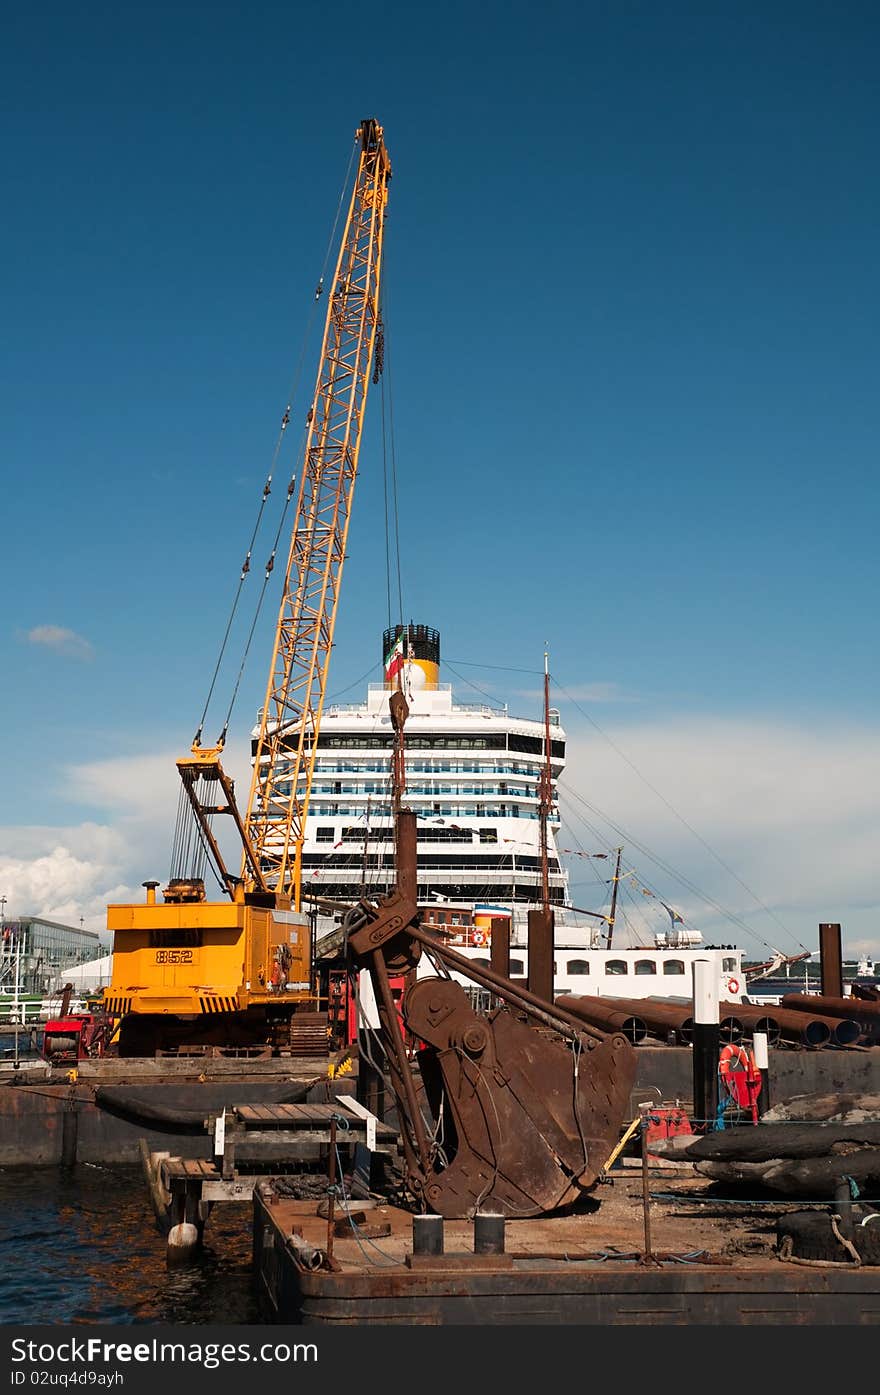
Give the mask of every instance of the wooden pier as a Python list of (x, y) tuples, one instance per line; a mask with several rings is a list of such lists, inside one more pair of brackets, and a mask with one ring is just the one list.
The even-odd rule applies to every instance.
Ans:
[(212, 1160), (183, 1157), (163, 1151), (150, 1151), (145, 1141), (141, 1140), (141, 1158), (157, 1224), (166, 1238), (169, 1263), (188, 1259), (200, 1248), (211, 1209), (215, 1203), (250, 1202), (257, 1182), (281, 1174), (295, 1163), (315, 1164), (336, 1149), (351, 1162), (356, 1144), (363, 1144), (372, 1153), (389, 1155), (397, 1150), (398, 1133), (365, 1110), (349, 1095), (339, 1094), (334, 1103), (241, 1105), (205, 1119), (206, 1134), (213, 1138), (214, 1152)]

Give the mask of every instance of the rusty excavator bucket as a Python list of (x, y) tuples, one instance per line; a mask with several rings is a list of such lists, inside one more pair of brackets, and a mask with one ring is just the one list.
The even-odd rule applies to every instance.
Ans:
[(417, 1055), (433, 1116), (444, 1120), (446, 1166), (424, 1180), (424, 1197), (431, 1209), (449, 1218), (469, 1216), (482, 1205), (513, 1217), (546, 1213), (572, 1202), (594, 1185), (616, 1142), (625, 1116), (635, 1072), (633, 1050), (623, 1036), (607, 1036), (601, 1041), (564, 1037), (536, 1026), (504, 1004), (485, 1016), (474, 1011), (461, 984), (440, 977), (418, 980), (404, 1000), (406, 1027), (427, 1044)]
[[(360, 901), (348, 924), (348, 946), (355, 967), (369, 968), (379, 1014), (380, 1032), (398, 1108), (409, 1190), (427, 1208), (449, 1218), (465, 1218), (480, 1210), (495, 1210), (509, 1217), (537, 1216), (571, 1203), (594, 1186), (626, 1120), (635, 1072), (635, 1052), (623, 1034), (605, 1034), (456, 952), (420, 927), (416, 898), (416, 820), (410, 810), (397, 813), (397, 888), (378, 902)], [(388, 976), (414, 967), (425, 952), (437, 967), (437, 977), (419, 977), (403, 996), (402, 1011), (407, 1032), (420, 1043), (416, 1052), (421, 1091), (405, 1046)], [(453, 969), (490, 992), (497, 1006), (486, 1014), (475, 1011), (464, 988), (447, 974)]]

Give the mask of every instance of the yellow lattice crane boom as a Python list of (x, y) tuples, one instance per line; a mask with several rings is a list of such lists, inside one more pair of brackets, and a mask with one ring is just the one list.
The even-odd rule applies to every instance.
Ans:
[[(109, 1011), (123, 1020), (119, 1046), (122, 1054), (149, 1054), (158, 1047), (190, 1043), (235, 1045), (267, 1040), (288, 1045), (295, 1011), (312, 1003), (309, 928), (301, 909), (301, 852), (333, 639), (370, 372), (381, 360), (379, 299), (386, 202), (391, 169), (381, 126), (371, 118), (358, 127), (358, 163), (328, 299), (317, 378), (310, 406), (287, 565), (246, 810), (238, 810), (233, 782), (220, 763), (224, 744), (202, 748), (198, 735), (189, 755), (177, 762), (182, 784), (182, 805), (175, 837), (175, 868), (158, 901), (155, 882), (146, 883), (146, 903), (108, 906), (108, 928), (114, 935), (113, 977), (105, 996)], [(240, 875), (228, 869), (212, 825), (217, 814), (231, 815), (243, 849)], [(228, 899), (209, 902), (199, 868), (209, 860)]]
[(256, 860), (268, 882), (278, 890), (291, 891), (299, 911), (303, 828), (314, 768), (316, 736), (323, 708), (369, 378), (379, 323), (379, 296), (385, 207), (390, 166), (380, 127), (373, 121), (362, 126), (362, 153), (330, 296), (314, 402), (312, 406), (282, 601), (255, 756), (247, 816), (247, 832)]

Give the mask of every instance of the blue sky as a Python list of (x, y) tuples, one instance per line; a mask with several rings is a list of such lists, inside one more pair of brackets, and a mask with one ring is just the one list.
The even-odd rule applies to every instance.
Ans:
[[(32, 5), (7, 14), (0, 70), (4, 132), (2, 451), (5, 576), (0, 628), (3, 705), (0, 877), (14, 911), (49, 910), (99, 928), (105, 895), (164, 874), (175, 805), (173, 755), (186, 749), (198, 720), (306, 326), (357, 122), (367, 114), (382, 121), (392, 160), (385, 279), (406, 617), (435, 625), (457, 674), (531, 712), (538, 683), (502, 668), (539, 670), (545, 642), (572, 746), (572, 786), (767, 937), (815, 946), (819, 920), (842, 920), (845, 944), (880, 947), (880, 915), (874, 877), (878, 808), (876, 589), (878, 386), (877, 10), (867, 5), (509, 4), (383, 5)], [(329, 689), (338, 693), (375, 668), (387, 615), (380, 397), (370, 396)], [(265, 684), (276, 591), (256, 636), (229, 744), (241, 749)], [(733, 880), (648, 787), (652, 784), (739, 876)], [(301, 422), (316, 363), (313, 337), (294, 420)], [(295, 464), (291, 431), (272, 499)], [(638, 768), (615, 765), (607, 736)]]

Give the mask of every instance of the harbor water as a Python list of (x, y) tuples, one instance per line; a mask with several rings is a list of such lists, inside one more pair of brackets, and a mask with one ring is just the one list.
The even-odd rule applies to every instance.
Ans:
[(114, 1324), (148, 1324), (255, 1323), (259, 1321), (252, 1283), (251, 1204), (215, 1205), (206, 1227), (204, 1253), (198, 1262), (179, 1269), (166, 1267), (164, 1240), (157, 1229), (140, 1168), (84, 1165), (65, 1171), (56, 1168), (0, 1169), (0, 1324), (33, 1325), (51, 1323)]

